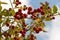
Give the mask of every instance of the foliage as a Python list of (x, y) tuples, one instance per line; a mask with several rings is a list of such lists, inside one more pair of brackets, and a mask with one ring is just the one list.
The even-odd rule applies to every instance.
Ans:
[[(40, 3), (42, 5), (39, 8), (35, 9), (32, 8), (31, 6), (28, 7), (25, 5), (22, 6), (22, 7), (17, 5), (21, 5), (21, 2), (19, 0), (14, 0), (13, 4), (15, 4), (15, 8), (17, 8), (18, 10), (17, 12), (15, 12), (14, 8), (9, 8), (9, 9), (2, 9), (2, 7), (1, 4), (8, 4), (4, 2), (0, 2), (0, 38), (1, 40), (36, 40), (36, 38), (33, 33), (35, 33), (37, 34), (40, 33), (42, 30), (43, 32), (48, 32), (46, 30), (44, 30), (44, 27), (47, 26), (45, 25), (45, 22), (50, 21), (56, 18), (54, 17), (58, 10), (56, 5), (53, 6), (53, 8), (50, 8), (49, 3), (48, 2), (45, 2), (45, 4), (44, 3)], [(1, 28), (6, 25), (8, 27), (10, 28), (7, 31), (5, 31), (3, 33), (1, 32), (2, 29)], [(28, 24), (25, 22), (25, 19), (32, 19), (32, 22), (30, 23), (30, 26), (28, 26)], [(28, 36), (26, 34), (27, 31), (30, 31), (30, 34)], [(27, 10), (27, 13), (25, 14), (22, 13), (22, 11), (24, 11)], [(13, 25), (16, 21), (17, 25), (15, 26)], [(11, 22), (11, 18), (12, 20), (15, 20)], [(30, 18), (28, 16), (31, 15)], [(19, 36), (21, 34), (21, 36)], [(4, 39), (4, 37), (6, 38)], [(4, 20), (1, 20), (4, 19)], [(27, 36), (27, 39), (26, 36)], [(22, 8), (22, 7), (24, 7)], [(5, 16), (3, 17), (3, 16)], [(2, 35), (4, 35), (2, 36)], [(3, 36), (5, 36), (3, 37)], [(2, 26), (1, 26), (2, 25)]]

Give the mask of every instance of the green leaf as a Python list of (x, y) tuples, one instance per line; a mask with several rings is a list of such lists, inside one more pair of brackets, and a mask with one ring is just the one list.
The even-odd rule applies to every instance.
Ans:
[(4, 9), (1, 13), (2, 15), (7, 16), (9, 15), (9, 11), (6, 9)]
[(32, 29), (29, 30), (32, 32), (34, 32), (34, 30)]
[(45, 24), (46, 23), (42, 22), (41, 21), (40, 26), (42, 26), (43, 29), (45, 26)]
[(14, 31), (11, 29), (8, 30), (8, 31), (10, 35), (14, 35)]
[(15, 15), (15, 11), (13, 10), (10, 11), (12, 17), (13, 16)]
[(0, 4), (0, 12), (2, 10), (2, 6)]
[(46, 21), (50, 21), (52, 19), (50, 17), (46, 17), (45, 20)]
[(54, 5), (53, 8), (53, 12), (54, 14), (57, 13), (58, 9), (56, 5)]

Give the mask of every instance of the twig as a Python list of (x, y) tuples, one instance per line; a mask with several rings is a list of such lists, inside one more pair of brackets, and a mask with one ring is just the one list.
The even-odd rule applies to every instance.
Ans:
[(11, 1), (12, 0), (9, 0), (13, 10), (14, 10), (13, 5)]

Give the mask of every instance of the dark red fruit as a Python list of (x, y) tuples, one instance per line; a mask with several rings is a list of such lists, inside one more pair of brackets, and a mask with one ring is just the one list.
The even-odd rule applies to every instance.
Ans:
[(30, 39), (33, 40), (34, 40), (34, 35), (32, 33)]
[(24, 18), (27, 18), (27, 14), (22, 14), (23, 19)]
[(21, 40), (19, 38), (15, 37), (14, 36), (14, 40)]
[(38, 27), (39, 31), (43, 31), (42, 30), (41, 26), (39, 29)]
[(37, 12), (41, 12), (41, 9), (39, 8), (38, 7)]
[(26, 33), (26, 29), (24, 27), (20, 32), (22, 35), (24, 37)]
[(45, 6), (41, 6), (40, 9), (43, 9), (44, 7)]
[(32, 11), (32, 7), (28, 7), (28, 11)]
[(41, 15), (44, 15), (45, 13), (45, 11), (43, 11), (42, 10)]
[(36, 9), (35, 8), (33, 12), (35, 13), (39, 10)]
[(19, 8), (18, 12), (22, 12), (21, 8), (20, 10)]
[(55, 17), (50, 18), (53, 19), (55, 19)]
[(9, 26), (9, 23), (7, 21), (6, 26)]
[(36, 27), (33, 27), (33, 30), (36, 30)]
[(36, 29), (35, 32), (38, 33), (41, 31), (38, 29)]
[(15, 31), (15, 35), (16, 34), (19, 32)]
[(22, 3), (18, 0), (16, 0), (16, 4), (17, 6)]
[(23, 23), (23, 27), (26, 27), (26, 23), (24, 21)]
[(9, 36), (7, 32), (4, 32), (4, 36), (7, 37)]
[(26, 13), (30, 15), (31, 13), (31, 15), (35, 12), (29, 11)]
[(14, 16), (16, 19), (20, 19), (21, 18), (20, 15), (16, 15)]
[(48, 5), (47, 9), (51, 9)]

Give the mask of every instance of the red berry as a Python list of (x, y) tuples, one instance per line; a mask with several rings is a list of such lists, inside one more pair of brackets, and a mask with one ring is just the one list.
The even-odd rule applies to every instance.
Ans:
[(39, 29), (38, 27), (39, 31), (43, 31), (42, 30), (41, 26)]
[(16, 20), (17, 18), (18, 20), (22, 17), (20, 15), (16, 15), (14, 16)]
[(40, 6), (40, 9), (43, 9), (44, 7), (45, 6)]
[(35, 13), (39, 10), (36, 9), (35, 8), (33, 12)]
[(51, 9), (48, 5), (47, 9)]
[(29, 11), (28, 11), (27, 14), (31, 14), (31, 15), (35, 12)]
[(7, 21), (6, 26), (9, 26), (9, 23)]
[(23, 23), (23, 27), (26, 27), (26, 23), (24, 21)]
[(18, 3), (21, 4), (21, 2)]
[(14, 26), (12, 26), (12, 29), (14, 29)]
[(22, 3), (18, 0), (16, 0), (16, 4), (17, 6)]
[(8, 33), (6, 32), (4, 32), (4, 36), (7, 37), (8, 37)]
[(37, 33), (39, 33), (39, 30), (37, 29), (34, 31)]
[(22, 12), (21, 8), (20, 10), (19, 8), (18, 12)]
[(41, 12), (40, 8), (38, 8), (37, 11), (40, 12)]
[(22, 14), (23, 19), (24, 18), (27, 18), (27, 14)]
[(36, 27), (33, 27), (33, 30), (36, 30)]
[(28, 7), (28, 11), (32, 11), (32, 7)]
[(14, 39), (14, 40), (18, 40), (15, 36)]
[(31, 37), (34, 37), (33, 33), (32, 35), (31, 33)]
[(19, 5), (19, 2), (16, 2), (16, 5)]
[(44, 15), (45, 13), (45, 11), (43, 11), (42, 10), (41, 15)]
[(21, 34), (23, 31), (20, 31)]
[(20, 32), (22, 35), (24, 37), (26, 33), (26, 29), (24, 27)]
[(15, 31), (15, 35), (16, 34), (19, 32)]
[(55, 19), (55, 17), (50, 18), (53, 19)]
[(33, 40), (34, 40), (34, 35), (32, 33), (30, 39)]
[(26, 28), (23, 28), (24, 31), (26, 31)]

